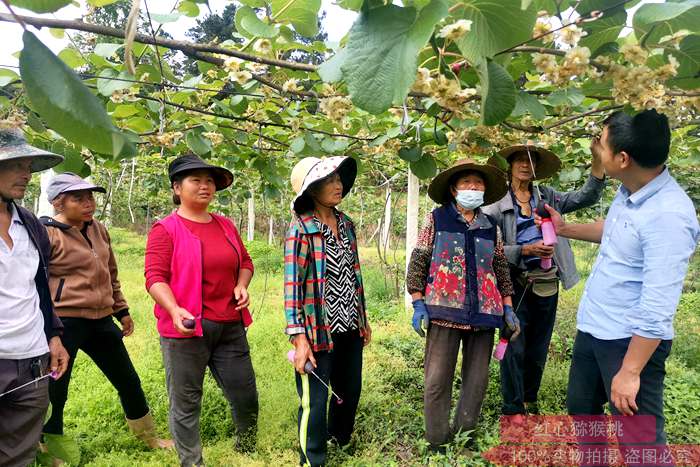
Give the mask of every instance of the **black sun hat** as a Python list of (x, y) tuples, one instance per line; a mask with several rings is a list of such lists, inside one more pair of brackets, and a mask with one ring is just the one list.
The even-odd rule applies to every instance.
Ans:
[(188, 172), (199, 170), (207, 170), (211, 172), (215, 182), (216, 190), (219, 191), (229, 187), (233, 181), (233, 176), (232, 172), (225, 168), (209, 164), (194, 154), (187, 154), (177, 158), (170, 163), (168, 169), (168, 175), (172, 186), (175, 175), (182, 175)]

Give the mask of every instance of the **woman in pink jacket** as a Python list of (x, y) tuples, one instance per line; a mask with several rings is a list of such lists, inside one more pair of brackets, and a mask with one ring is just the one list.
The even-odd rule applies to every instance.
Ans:
[(216, 192), (231, 185), (234, 176), (227, 169), (208, 164), (195, 155), (185, 155), (174, 160), (169, 167), (169, 176), (173, 190), (173, 200), (178, 207), (174, 212), (154, 225), (148, 237), (145, 264), (146, 287), (156, 303), (155, 309), (170, 401), (169, 425), (182, 466), (203, 465), (199, 423), (204, 375), (207, 366), (229, 402), (236, 430), (236, 449), (251, 452), (255, 447), (257, 429), (258, 401), (255, 377), (245, 331), (252, 321), (248, 308), (249, 300), (247, 289), (253, 275), (253, 264), (235, 226), (228, 218), (209, 212), (208, 208)]

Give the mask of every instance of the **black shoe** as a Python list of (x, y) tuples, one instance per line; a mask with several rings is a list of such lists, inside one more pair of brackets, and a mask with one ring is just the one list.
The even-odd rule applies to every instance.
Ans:
[(428, 447), (428, 451), (433, 454), (440, 454), (445, 455), (447, 452), (447, 447), (443, 445), (439, 445), (429, 444)]

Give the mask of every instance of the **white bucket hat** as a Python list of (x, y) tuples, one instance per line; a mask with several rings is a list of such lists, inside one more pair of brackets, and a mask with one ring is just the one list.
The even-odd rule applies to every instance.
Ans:
[(343, 185), (343, 191), (342, 196), (345, 197), (352, 187), (354, 183), (357, 173), (357, 163), (353, 158), (345, 156), (323, 157), (322, 158), (312, 157), (307, 157), (299, 161), (292, 170), (290, 178), (293, 190), (297, 193), (292, 203), (292, 209), (299, 214), (302, 214), (301, 209), (311, 201), (308, 196), (307, 191), (310, 185), (318, 181), (323, 179), (336, 172), (339, 174)]

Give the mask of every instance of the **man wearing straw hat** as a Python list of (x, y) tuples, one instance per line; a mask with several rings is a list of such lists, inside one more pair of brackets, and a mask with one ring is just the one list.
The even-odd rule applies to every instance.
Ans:
[[(429, 185), (428, 194), (440, 206), (429, 214), (411, 256), (405, 284), (413, 300), (413, 328), (422, 338), (426, 327), (424, 416), (427, 440), (432, 451), (445, 452), (445, 446), (458, 433), (469, 432), (476, 427), (488, 383), (490, 357), (496, 328), (513, 333), (512, 340), (519, 334), (519, 324), (512, 308), (513, 289), (498, 227), (492, 218), (481, 211), (480, 206), (500, 199), (507, 190), (504, 174), (495, 167), (479, 164), (464, 158), (436, 176)], [(453, 423), (449, 421), (454, 376), (460, 345), (463, 349), (460, 396)]]
[(63, 327), (59, 318), (54, 314), (48, 283), (47, 271), (50, 246), (45, 229), (34, 215), (13, 202), (24, 197), (32, 172), (38, 172), (55, 166), (64, 159), (60, 156), (28, 145), (19, 130), (0, 130), (0, 375), (0, 465), (23, 467), (33, 462), (40, 437), (44, 417), (49, 403), (47, 374), (52, 371), (57, 379), (67, 368), (68, 356), (59, 337)]
[(550, 187), (532, 184), (537, 180), (544, 180), (556, 174), (561, 166), (561, 161), (554, 153), (530, 141), (525, 144), (507, 147), (488, 160), (491, 165), (500, 166), (501, 158), (508, 162), (509, 190), (497, 203), (483, 208), (485, 212), (493, 216), (503, 232), (504, 249), (508, 259), (515, 290), (516, 313), (524, 329), (521, 338), (509, 346), (501, 363), (501, 386), (503, 398), (502, 412), (506, 415), (535, 414), (539, 412), (537, 400), (555, 320), (558, 301), (558, 288), (560, 280), (564, 289), (571, 289), (579, 280), (573, 253), (568, 241), (562, 238), (556, 245), (544, 245), (542, 233), (534, 223), (534, 211), (541, 199), (565, 213), (594, 205), (601, 198), (604, 185), (604, 174), (600, 160), (594, 153), (589, 177), (579, 190), (568, 192), (558, 192)]

